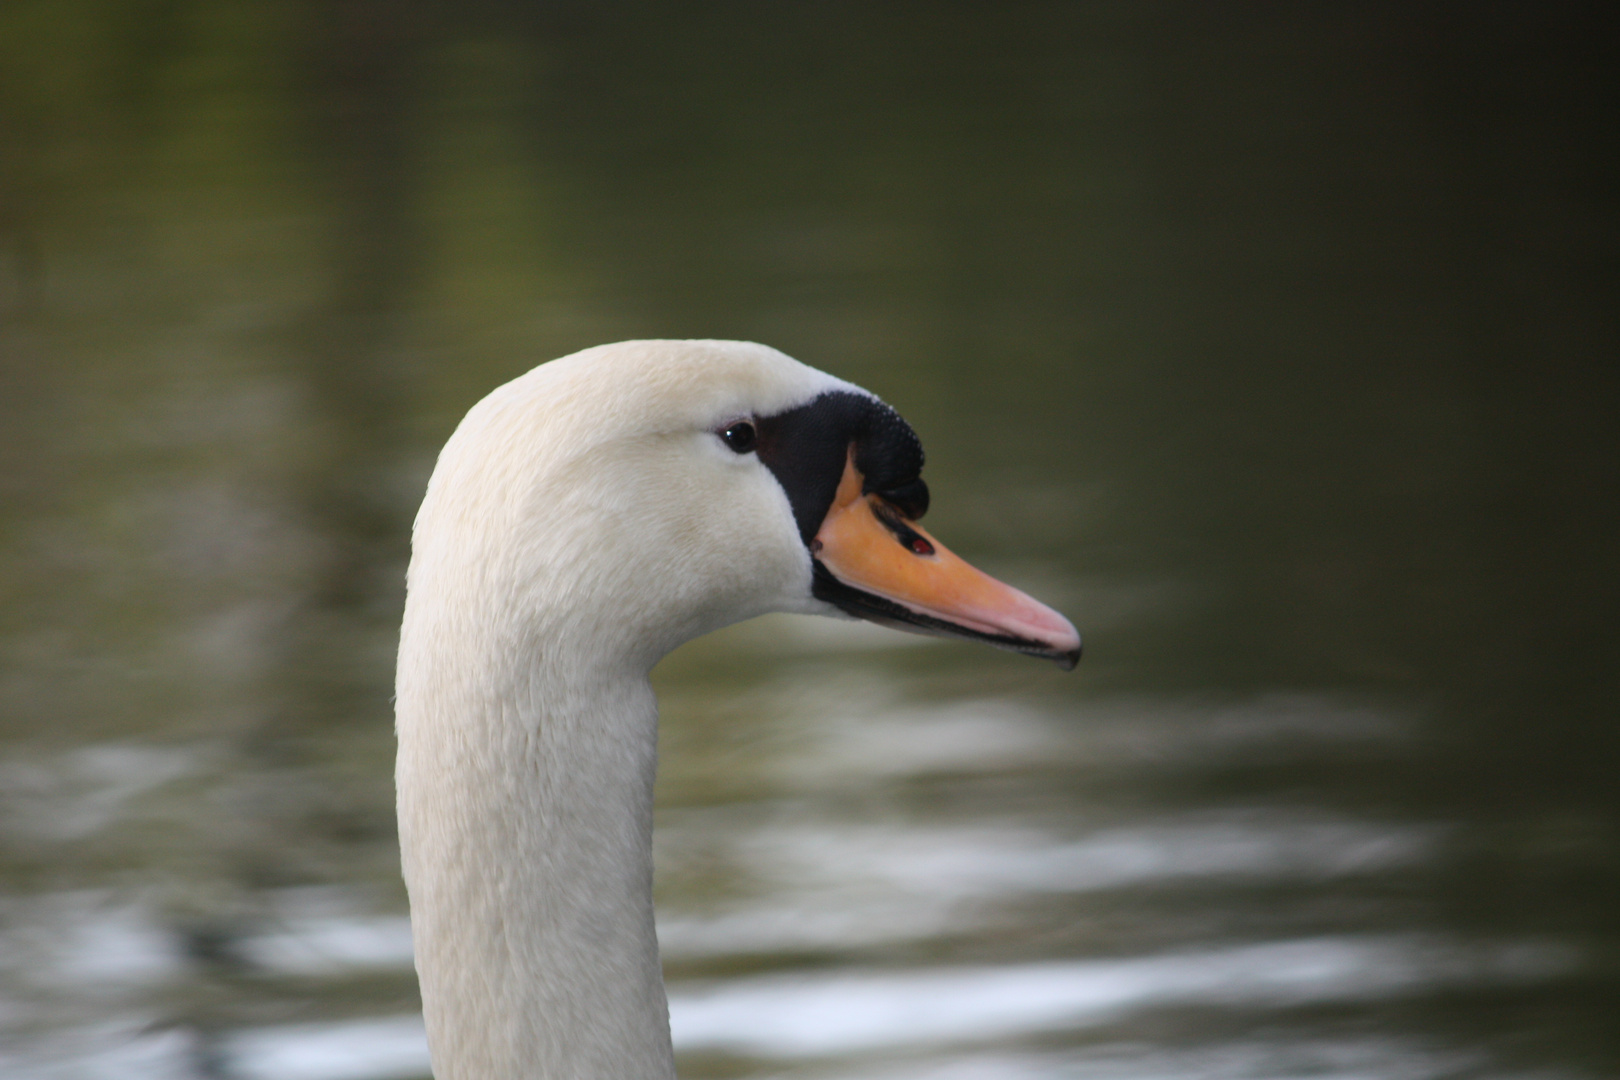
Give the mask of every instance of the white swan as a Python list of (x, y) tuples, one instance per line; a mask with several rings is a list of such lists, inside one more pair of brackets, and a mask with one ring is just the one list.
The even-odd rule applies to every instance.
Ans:
[(904, 628), (974, 638), (1074, 665), (1080, 638), (1061, 615), (966, 565), (913, 523), (927, 506), (920, 446), (908, 425), (872, 395), (758, 344), (649, 341), (602, 346), (545, 364), (494, 391), (471, 410), (442, 451), (416, 522), (397, 675), (399, 831), (429, 1043), (438, 1080), (505, 1080), (520, 1077), (614, 1080), (671, 1079), (674, 1068), (653, 918), (651, 837), (657, 713), (648, 672), (665, 653), (700, 634), (769, 611), (856, 615)]

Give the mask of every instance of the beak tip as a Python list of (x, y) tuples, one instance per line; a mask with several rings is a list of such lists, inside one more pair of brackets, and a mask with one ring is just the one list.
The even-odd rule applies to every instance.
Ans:
[(1006, 625), (1018, 636), (1042, 646), (1039, 650), (1029, 650), (1035, 655), (1053, 662), (1064, 671), (1071, 671), (1077, 666), (1082, 654), (1082, 639), (1074, 625), (1059, 612), (1023, 594), (1018, 595), (1029, 605), (1024, 618)]
[(1050, 644), (1051, 651), (1046, 655), (1065, 671), (1073, 671), (1082, 656), (1082, 638), (1072, 622), (1055, 610), (1042, 606), (1048, 625), (1046, 639)]

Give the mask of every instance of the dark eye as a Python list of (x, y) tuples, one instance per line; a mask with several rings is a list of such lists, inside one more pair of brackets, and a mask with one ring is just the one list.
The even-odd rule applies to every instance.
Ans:
[(740, 421), (730, 425), (720, 433), (722, 438), (731, 450), (739, 454), (747, 454), (755, 448), (757, 441), (757, 433), (754, 425), (747, 421)]

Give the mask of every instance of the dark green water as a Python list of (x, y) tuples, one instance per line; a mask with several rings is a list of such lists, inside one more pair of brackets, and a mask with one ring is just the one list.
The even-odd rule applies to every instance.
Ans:
[(664, 663), (659, 858), (661, 925), (684, 1078), (1606, 1077), (1620, 1073), (1620, 363), (1620, 175), (1609, 41), (1596, 9), (1418, 5), (1221, 9), (1197, 5), (712, 5), (686, 10), (579, 4), (10, 0), (0, 21), (0, 1077), (414, 1077), (424, 1075), (392, 825), (390, 682), (408, 523), (437, 449), (467, 406), (534, 363), (603, 341), (642, 336), (758, 339), (878, 392), (906, 414), (928, 446), (933, 530), (959, 551), (1065, 609), (1088, 640), (1080, 670), (830, 623), (766, 619), (693, 644)]

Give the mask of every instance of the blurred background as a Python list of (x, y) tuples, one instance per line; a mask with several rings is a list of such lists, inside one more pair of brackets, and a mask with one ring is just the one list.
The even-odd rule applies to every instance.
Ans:
[(1020, 657), (824, 620), (770, 618), (691, 644), (661, 664), (658, 903), (682, 1078), (886, 1079), (1599, 1077), (1620, 1075), (1620, 390), (1614, 41), (1599, 5), (777, 4), (632, 5), (555, 0), (6, 0), (0, 27), (0, 1077), (181, 1080), (406, 1080), (428, 1075), (393, 831), (389, 694), (409, 523), (438, 448), (473, 401), (540, 361), (600, 342), (649, 336), (757, 339), (876, 391), (906, 414), (928, 447), (933, 531), (971, 559), (1064, 609), (1086, 635), (1087, 657), (1072, 676)]

